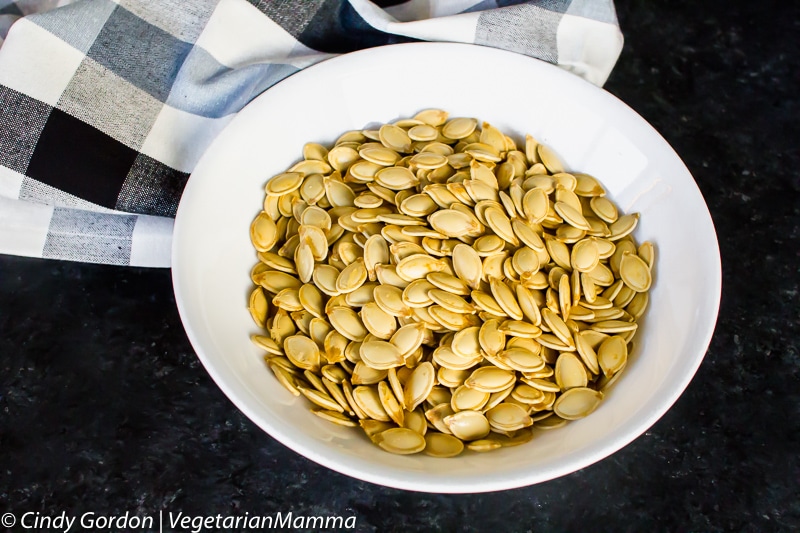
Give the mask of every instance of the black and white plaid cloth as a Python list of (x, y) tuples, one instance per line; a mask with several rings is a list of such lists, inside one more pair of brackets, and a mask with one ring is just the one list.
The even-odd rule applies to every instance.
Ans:
[(363, 48), (417, 40), (474, 43), (514, 51), (554, 63), (602, 86), (621, 52), (622, 38), (612, 0), (417, 0), (373, 2), (366, 0), (0, 0), (0, 253), (123, 265), (169, 267), (173, 220), (183, 188), (199, 157), (239, 110), (264, 90), (296, 71), (330, 57)]

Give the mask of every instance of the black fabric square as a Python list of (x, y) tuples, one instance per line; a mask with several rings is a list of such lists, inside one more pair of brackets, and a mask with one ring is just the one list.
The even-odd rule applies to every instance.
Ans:
[(302, 33), (296, 36), (300, 42), (313, 49), (330, 53), (346, 53), (365, 48), (394, 44), (419, 41), (416, 39), (387, 33), (377, 30), (365, 21), (357, 12), (347, 0), (326, 0)]
[(58, 109), (54, 108), (39, 138), (38, 143), (28, 166), (27, 174), (32, 178), (91, 202), (109, 208), (114, 208), (121, 188), (137, 156), (137, 152), (98, 130)]
[(4, 86), (0, 85), (0, 164), (24, 174), (34, 151), (38, 139), (52, 110), (51, 106)]
[(122, 186), (117, 200), (116, 209), (127, 212), (170, 217), (174, 217), (183, 191), (190, 175), (172, 168), (144, 154), (139, 154), (126, 179)]
[(347, 0), (310, 0), (306, 2), (294, 2), (290, 0), (248, 0), (254, 6), (269, 17), (304, 45), (316, 50), (331, 53), (343, 53), (381, 45), (418, 41), (416, 39), (385, 33), (375, 29), (360, 17)]
[(11, 2), (11, 3), (4, 6), (0, 6), (0, 15), (5, 15), (20, 16), (20, 17), (24, 15), (20, 8), (15, 2)]

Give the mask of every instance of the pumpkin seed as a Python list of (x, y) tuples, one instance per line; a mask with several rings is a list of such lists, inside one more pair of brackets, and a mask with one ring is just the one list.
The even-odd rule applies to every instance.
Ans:
[(479, 122), (473, 118), (459, 117), (451, 119), (442, 126), (441, 133), (446, 137), (453, 140), (464, 139), (474, 132)]
[(618, 335), (614, 335), (607, 338), (601, 343), (597, 352), (597, 358), (604, 375), (610, 377), (623, 369), (626, 365), (628, 353), (627, 344), (624, 338)]
[(469, 441), (485, 438), (489, 433), (491, 428), (489, 422), (482, 412), (466, 410), (443, 417), (444, 423), (453, 435), (463, 441)]
[(560, 354), (556, 362), (554, 377), (562, 392), (577, 387), (586, 387), (588, 384), (588, 377), (584, 366), (580, 359), (573, 353), (569, 352), (565, 352)]
[(493, 393), (504, 389), (514, 383), (515, 379), (514, 372), (491, 366), (486, 366), (476, 369), (465, 381), (465, 386), (484, 392)]
[(424, 450), (426, 446), (426, 441), (424, 436), (417, 432), (407, 428), (401, 427), (395, 427), (378, 433), (375, 438), (376, 444), (388, 452), (401, 455), (405, 455), (418, 453)]
[(650, 287), (652, 282), (652, 278), (649, 266), (642, 258), (629, 252), (623, 252), (619, 268), (619, 274), (626, 286), (637, 292), (646, 292)]
[(463, 441), (451, 435), (431, 432), (425, 435), (426, 447), (425, 445), (424, 453), (431, 456), (441, 458), (448, 458), (457, 456), (461, 454), (464, 448)]
[(515, 431), (532, 425), (533, 421), (524, 408), (517, 404), (507, 402), (503, 402), (487, 411), (485, 415), (492, 429), (496, 431)]
[(603, 397), (603, 393), (586, 387), (577, 387), (568, 390), (559, 396), (554, 405), (554, 411), (556, 415), (565, 420), (574, 420), (582, 418), (588, 415), (598, 407)]

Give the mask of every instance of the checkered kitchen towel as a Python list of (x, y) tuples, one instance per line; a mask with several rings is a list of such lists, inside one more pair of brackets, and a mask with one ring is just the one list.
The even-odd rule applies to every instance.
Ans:
[(0, 0), (0, 253), (123, 265), (169, 267), (173, 220), (183, 188), (200, 155), (239, 110), (265, 89), (300, 69), (330, 57), (363, 48), (417, 40), (466, 42), (506, 49), (555, 63), (602, 86), (618, 58), (623, 43), (612, 0), (394, 0), (382, 2), (363, 0)]

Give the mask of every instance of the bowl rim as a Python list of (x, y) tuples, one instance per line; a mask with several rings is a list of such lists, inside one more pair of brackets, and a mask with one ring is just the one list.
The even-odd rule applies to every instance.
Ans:
[[(193, 349), (211, 378), (233, 404), (263, 431), (288, 448), (325, 467), (354, 478), (376, 484), (410, 491), (434, 493), (479, 493), (517, 488), (543, 482), (572, 473), (595, 463), (615, 453), (639, 437), (658, 421), (674, 404), (688, 386), (702, 363), (710, 345), (718, 317), (721, 298), (721, 263), (717, 236), (708, 207), (694, 178), (673, 148), (645, 119), (614, 95), (554, 65), (523, 55), (499, 49), (470, 44), (425, 42), (389, 45), (361, 50), (327, 59), (289, 76), (259, 95), (237, 114), (210, 145), (197, 164), (187, 183), (176, 214), (172, 245), (172, 282), (180, 318)], [(311, 79), (341, 64), (381, 55), (396, 49), (412, 50), (418, 54), (433, 48), (438, 50), (450, 49), (457, 54), (484, 54), (488, 57), (514, 56), (515, 61), (524, 62), (568, 83), (582, 83), (603, 94), (606, 103), (620, 112), (631, 116), (658, 137), (670, 154), (685, 170), (705, 210), (701, 215), (710, 225), (714, 248), (710, 256), (714, 264), (710, 265), (709, 294), (712, 298), (713, 319), (708, 320), (702, 331), (702, 342), (697, 344), (697, 354), (679, 376), (677, 383), (647, 416), (628, 421), (620, 430), (621, 434), (596, 450), (583, 454), (580, 459), (547, 471), (545, 475), (519, 475), (510, 480), (488, 480), (479, 487), (443, 481), (421, 481), (415, 477), (402, 479), (390, 477), (363, 469), (354, 469), (337, 459), (296, 442), (280, 428), (270, 424), (243, 398), (218, 370), (207, 354), (189, 319), (186, 296), (178, 273), (182, 271), (184, 258), (180, 250), (187, 223), (183, 215), (199, 183), (192, 179), (197, 171), (203, 168), (205, 160), (211, 157), (221, 138), (243, 121), (248, 109), (258, 106), (258, 102), (270, 97), (272, 88)]]

